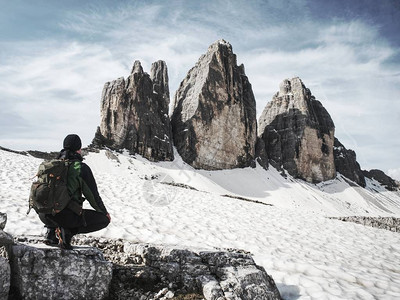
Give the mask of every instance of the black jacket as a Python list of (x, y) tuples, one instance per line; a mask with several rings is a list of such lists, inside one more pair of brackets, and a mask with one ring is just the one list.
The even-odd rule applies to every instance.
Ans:
[(97, 211), (107, 214), (107, 210), (99, 194), (95, 180), (92, 172), (89, 166), (82, 162), (83, 160), (82, 156), (78, 153), (63, 149), (60, 153), (59, 159), (63, 159), (68, 160), (71, 162), (68, 173), (68, 188), (72, 201), (76, 202), (82, 206), (84, 199), (81, 194), (88, 200), (91, 206)]

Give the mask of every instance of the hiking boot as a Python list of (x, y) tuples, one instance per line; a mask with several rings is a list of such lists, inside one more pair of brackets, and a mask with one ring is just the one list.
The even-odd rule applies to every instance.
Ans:
[(55, 230), (58, 241), (58, 244), (61, 249), (72, 250), (73, 248), (71, 244), (72, 235), (69, 229), (66, 229), (62, 227), (59, 227)]
[(56, 236), (56, 228), (47, 227), (47, 229), (44, 238), (44, 242), (45, 244), (50, 246), (54, 246), (58, 245), (59, 242)]

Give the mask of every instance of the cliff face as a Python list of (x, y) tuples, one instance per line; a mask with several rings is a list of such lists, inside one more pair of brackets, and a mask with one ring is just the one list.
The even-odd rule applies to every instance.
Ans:
[(238, 167), (245, 167), (253, 164), (255, 152), (256, 134), (256, 107), (251, 85), (245, 73), (243, 65), (237, 66), (236, 57), (230, 44), (224, 41), (220, 40), (210, 46), (206, 54), (202, 55), (195, 66), (190, 70), (177, 91), (175, 96), (174, 111), (171, 119), (175, 145), (183, 160), (194, 167), (208, 170), (219, 169), (228, 169)]
[(271, 164), (278, 169), (284, 167), (292, 176), (304, 179), (309, 182), (318, 182), (334, 178), (336, 175), (333, 152), (334, 136), (334, 124), (329, 114), (319, 101), (315, 100), (315, 98), (298, 77), (285, 80), (280, 84), (280, 90), (266, 106), (259, 120), (259, 127), (258, 134), (261, 143), (264, 143), (265, 151), (264, 160), (266, 156)]
[(122, 78), (106, 83), (103, 89), (101, 104), (101, 122), (96, 134), (93, 144), (97, 146), (106, 146), (112, 149), (128, 149), (130, 152), (139, 154), (150, 160), (173, 160), (172, 137), (171, 127), (168, 115), (169, 95), (168, 79), (167, 68), (165, 62), (161, 61), (152, 64), (151, 76), (144, 72), (139, 61), (135, 61), (131, 74), (126, 80)]
[(349, 179), (355, 182), (364, 188), (366, 186), (365, 177), (361, 169), (359, 164), (356, 159), (356, 154), (353, 150), (345, 148), (340, 142), (337, 138), (335, 138), (334, 145), (334, 159), (335, 163), (336, 171), (340, 173)]

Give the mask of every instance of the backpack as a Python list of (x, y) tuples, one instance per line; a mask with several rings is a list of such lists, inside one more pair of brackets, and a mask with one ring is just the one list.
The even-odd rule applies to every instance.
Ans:
[(45, 161), (40, 164), (37, 176), (37, 181), (33, 182), (31, 188), (29, 200), (29, 209), (27, 213), (28, 214), (32, 207), (38, 213), (50, 214), (55, 215), (68, 206), (68, 205), (71, 200), (67, 186), (68, 170), (71, 162), (64, 160), (54, 159), (49, 161)]

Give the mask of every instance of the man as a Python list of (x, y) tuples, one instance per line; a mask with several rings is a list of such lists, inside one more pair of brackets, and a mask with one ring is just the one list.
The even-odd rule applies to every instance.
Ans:
[[(60, 159), (67, 160), (71, 163), (69, 167), (67, 184), (68, 190), (71, 200), (68, 206), (60, 212), (55, 215), (49, 214), (39, 214), (39, 217), (47, 229), (45, 237), (45, 243), (49, 245), (59, 245), (64, 249), (72, 249), (71, 242), (72, 237), (77, 234), (93, 232), (107, 227), (111, 220), (110, 214), (108, 213), (98, 192), (97, 186), (91, 170), (83, 161), (81, 154), (81, 148), (82, 144), (79, 136), (75, 134), (70, 134), (64, 139), (63, 146), (58, 158)], [(86, 209), (82, 209), (82, 205), (85, 198), (95, 210)]]

